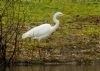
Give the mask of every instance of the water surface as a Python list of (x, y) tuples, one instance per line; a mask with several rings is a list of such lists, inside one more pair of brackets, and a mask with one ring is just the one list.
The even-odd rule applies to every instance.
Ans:
[(4, 67), (0, 68), (0, 71), (100, 71), (100, 66), (98, 65), (35, 65), (31, 66), (16, 66)]

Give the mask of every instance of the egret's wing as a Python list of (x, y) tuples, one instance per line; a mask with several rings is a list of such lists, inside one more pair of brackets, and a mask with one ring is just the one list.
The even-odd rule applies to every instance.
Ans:
[(31, 29), (25, 33), (24, 33), (22, 37), (26, 38), (29, 37), (38, 37), (42, 36), (46, 34), (49, 34), (51, 27), (51, 25), (49, 24), (43, 24), (41, 25)]
[(38, 26), (34, 28), (33, 29), (33, 35), (37, 37), (47, 34), (50, 32), (51, 26), (50, 24), (45, 24)]

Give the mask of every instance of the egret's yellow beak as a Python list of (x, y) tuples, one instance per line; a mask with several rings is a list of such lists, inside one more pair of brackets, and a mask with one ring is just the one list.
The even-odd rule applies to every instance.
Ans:
[(63, 16), (67, 16), (67, 14), (63, 14)]

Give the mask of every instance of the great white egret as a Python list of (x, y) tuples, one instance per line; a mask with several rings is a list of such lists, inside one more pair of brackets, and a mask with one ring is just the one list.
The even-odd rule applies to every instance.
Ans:
[(30, 37), (34, 40), (35, 39), (39, 40), (40, 41), (42, 39), (47, 37), (56, 30), (59, 26), (59, 20), (57, 18), (58, 16), (62, 16), (64, 14), (60, 12), (56, 12), (53, 16), (53, 20), (55, 24), (56, 25), (52, 26), (49, 24), (43, 24), (39, 26), (33, 28), (28, 31), (22, 35), (23, 40), (24, 39)]

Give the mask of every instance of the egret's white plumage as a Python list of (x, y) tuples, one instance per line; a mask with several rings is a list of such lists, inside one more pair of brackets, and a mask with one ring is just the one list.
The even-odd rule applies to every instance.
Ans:
[(30, 38), (40, 40), (47, 37), (58, 28), (59, 24), (59, 20), (56, 18), (59, 16), (64, 15), (60, 12), (58, 12), (54, 14), (53, 19), (55, 24), (56, 25), (52, 26), (49, 24), (43, 24), (39, 26), (33, 28), (28, 31), (22, 35), (23, 40), (25, 38), (32, 37)]

